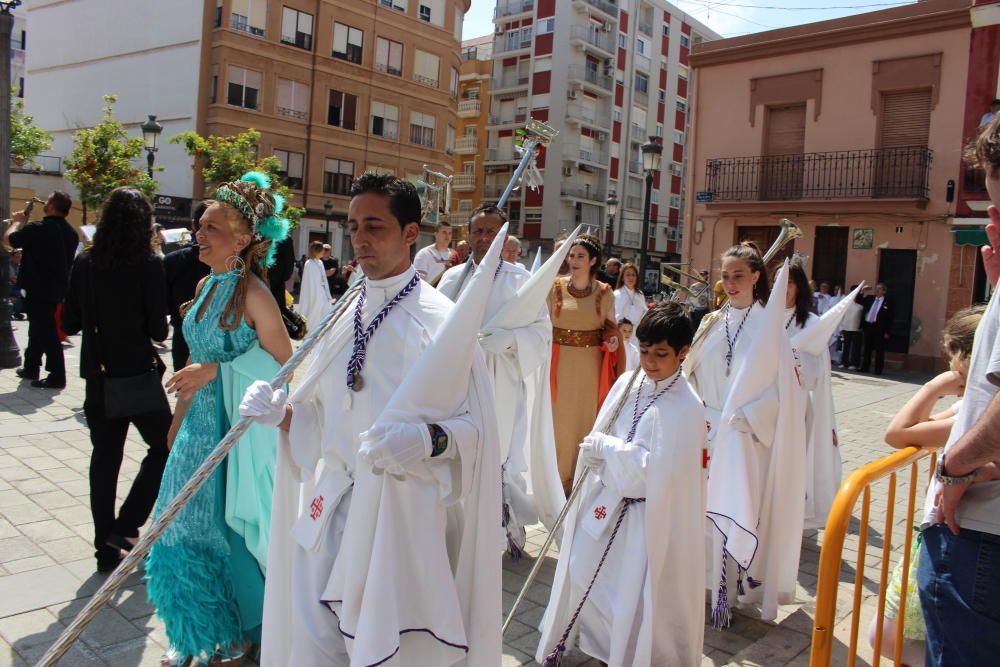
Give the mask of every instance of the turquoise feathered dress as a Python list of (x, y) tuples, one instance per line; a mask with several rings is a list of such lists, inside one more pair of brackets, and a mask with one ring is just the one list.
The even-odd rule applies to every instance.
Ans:
[[(254, 424), (231, 451), (227, 459), (183, 509), (153, 547), (146, 564), (147, 594), (165, 625), (171, 648), (184, 657), (193, 656), (205, 659), (248, 640), (259, 642), (262, 618), (264, 581), (278, 430)], [(154, 514), (159, 515), (238, 418), (237, 406), (246, 388), (252, 381), (274, 377), (280, 365), (260, 346), (255, 332), (243, 320), (233, 332), (222, 331), (218, 320), (238, 281), (238, 272), (211, 275), (182, 324), (193, 362), (218, 362), (218, 377), (197, 392), (177, 434), (163, 476)], [(196, 317), (207, 299), (211, 299), (199, 321)]]

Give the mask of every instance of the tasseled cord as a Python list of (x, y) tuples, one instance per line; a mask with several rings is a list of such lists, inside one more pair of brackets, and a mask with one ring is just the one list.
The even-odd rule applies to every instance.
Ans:
[(632, 504), (645, 501), (645, 498), (625, 498), (623, 505), (615, 525), (609, 537), (608, 543), (596, 568), (593, 576), (580, 602), (559, 641), (551, 653), (547, 655), (542, 663), (542, 667), (559, 667), (562, 663), (562, 658), (566, 650), (566, 643), (594, 584), (604, 564), (628, 509)]
[(730, 625), (731, 619), (730, 607), (728, 601), (727, 578), (728, 555), (723, 547), (722, 560), (721, 575), (716, 603), (711, 616), (713, 628), (720, 630)]

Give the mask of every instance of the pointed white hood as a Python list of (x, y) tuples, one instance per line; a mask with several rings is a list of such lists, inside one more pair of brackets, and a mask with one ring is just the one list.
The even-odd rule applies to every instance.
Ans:
[(862, 281), (852, 292), (842, 299), (834, 306), (820, 317), (820, 321), (797, 333), (791, 339), (793, 348), (818, 356), (828, 345), (830, 340), (850, 306), (866, 284)]
[(541, 246), (539, 246), (532, 264), (530, 271), (532, 274), (536, 273), (539, 269), (541, 265)]

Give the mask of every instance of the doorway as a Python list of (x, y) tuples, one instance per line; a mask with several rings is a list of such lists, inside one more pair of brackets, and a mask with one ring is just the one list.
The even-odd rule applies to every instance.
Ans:
[(845, 284), (846, 268), (849, 233), (849, 227), (816, 227), (812, 264), (811, 277), (818, 285), (824, 281), (829, 282), (832, 294), (834, 286), (841, 285), (846, 295), (849, 286)]
[[(745, 241), (750, 241), (756, 244), (762, 254), (766, 252), (777, 239), (782, 229), (780, 225), (765, 225), (760, 226), (737, 226), (736, 244)], [(784, 245), (781, 249), (768, 263), (769, 272), (773, 274), (786, 257), (790, 257), (794, 252), (794, 241)]]
[(912, 319), (916, 265), (916, 250), (880, 249), (878, 282), (886, 284), (886, 297), (893, 310), (893, 320), (890, 330), (890, 338), (886, 345), (886, 351), (891, 352), (907, 353), (909, 348)]

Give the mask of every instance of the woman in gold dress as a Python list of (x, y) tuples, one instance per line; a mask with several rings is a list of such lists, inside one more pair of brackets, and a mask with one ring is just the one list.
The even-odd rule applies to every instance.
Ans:
[(553, 326), (553, 345), (551, 371), (551, 383), (553, 418), (559, 474), (567, 494), (572, 485), (579, 444), (591, 430), (600, 406), (615, 380), (625, 368), (624, 350), (615, 320), (615, 299), (611, 286), (597, 280), (596, 273), (601, 261), (601, 243), (596, 237), (585, 234), (575, 239), (567, 257), (570, 274), (557, 278), (548, 299), (548, 305)]

